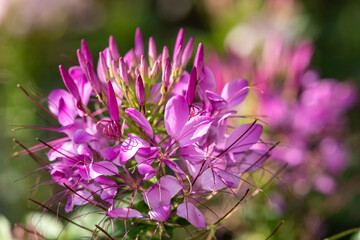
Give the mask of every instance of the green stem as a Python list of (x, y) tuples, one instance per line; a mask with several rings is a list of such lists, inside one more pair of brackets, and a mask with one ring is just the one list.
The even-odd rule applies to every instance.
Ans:
[(351, 234), (353, 234), (357, 232), (358, 231), (360, 231), (360, 227), (356, 228), (355, 228), (344, 231), (328, 238), (327, 238), (323, 240), (335, 240), (340, 239)]

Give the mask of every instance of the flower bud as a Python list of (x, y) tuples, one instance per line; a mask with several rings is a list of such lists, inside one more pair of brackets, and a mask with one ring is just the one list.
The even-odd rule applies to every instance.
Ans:
[(114, 60), (117, 60), (120, 56), (118, 50), (117, 45), (113, 36), (110, 36), (109, 39), (109, 48), (111, 55)]
[(148, 78), (148, 69), (146, 61), (144, 55), (141, 56), (140, 65), (140, 73), (142, 77), (142, 80), (143, 78), (145, 82)]
[(86, 61), (86, 71), (88, 78), (89, 81), (93, 87), (96, 93), (99, 94), (101, 93), (101, 87), (100, 82), (90, 62)]
[(119, 107), (117, 102), (115, 93), (113, 87), (110, 80), (109, 82), (108, 80), (107, 84), (108, 96), (108, 105), (110, 117), (112, 121), (118, 122), (119, 120)]
[(61, 65), (60, 64), (59, 68), (61, 75), (65, 85), (69, 91), (77, 101), (81, 101), (81, 100), (78, 88), (75, 83), (74, 81), (65, 68)]
[(150, 64), (152, 64), (156, 61), (157, 55), (156, 45), (154, 40), (151, 36), (149, 39), (149, 48), (148, 52)]
[(170, 85), (171, 66), (170, 58), (166, 58), (168, 59), (166, 60), (163, 72), (162, 78), (162, 82), (165, 89), (167, 91)]
[(143, 81), (140, 75), (138, 75), (136, 81), (136, 87), (135, 87), (137, 99), (138, 99), (138, 102), (140, 106), (140, 110), (145, 103), (145, 90), (144, 86)]
[(156, 81), (157, 77), (158, 79), (159, 73), (161, 69), (160, 64), (161, 66), (160, 60), (156, 60), (158, 61), (154, 61), (156, 62), (154, 63), (150, 73), (150, 78), (155, 79)]
[(86, 74), (86, 61), (83, 54), (82, 53), (78, 48), (77, 53), (78, 61), (81, 68), (82, 72)]
[(183, 51), (181, 63), (183, 67), (185, 67), (189, 61), (192, 55), (193, 49), (193, 37), (191, 37), (188, 42), (186, 46), (185, 47), (184, 51)]
[(144, 47), (142, 34), (140, 28), (138, 28), (136, 29), (135, 38), (135, 54), (138, 59), (144, 54)]
[(176, 50), (175, 48), (173, 63), (173, 71), (176, 72), (177, 72), (181, 65), (182, 50), (183, 46), (181, 45), (180, 44), (177, 48)]
[(200, 43), (197, 50), (194, 61), (194, 66), (196, 67), (197, 71), (197, 79), (200, 79), (201, 74), (203, 71), (204, 63), (203, 65), (204, 57), (203, 47), (202, 43)]
[(195, 93), (196, 85), (196, 78), (197, 74), (196, 67), (193, 67), (191, 71), (191, 73), (189, 79), (188, 88), (186, 94), (186, 99), (188, 104), (191, 105), (193, 102), (194, 97)]
[(81, 52), (84, 57), (85, 60), (88, 61), (93, 67), (93, 62), (92, 57), (86, 42), (83, 38), (81, 41)]
[(165, 66), (166, 62), (169, 57), (169, 52), (167, 47), (165, 46), (163, 47), (162, 56), (162, 70), (164, 71)]
[(128, 85), (128, 67), (123, 58), (121, 57), (120, 56), (119, 63), (120, 77), (126, 85), (127, 83)]
[(184, 44), (184, 32), (183, 28), (181, 28), (178, 33), (174, 48), (173, 59), (174, 60), (176, 59), (176, 55), (178, 51), (178, 48), (182, 47)]
[(102, 52), (99, 53), (99, 58), (100, 70), (103, 77), (106, 82), (110, 79), (110, 75), (108, 67), (106, 61)]

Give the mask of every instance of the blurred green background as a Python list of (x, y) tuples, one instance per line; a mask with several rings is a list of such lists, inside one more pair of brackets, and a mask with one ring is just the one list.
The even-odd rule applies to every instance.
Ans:
[[(113, 35), (119, 47), (120, 54), (125, 54), (132, 47), (136, 27), (140, 27), (145, 40), (153, 36), (159, 49), (166, 43), (171, 50), (180, 26), (185, 29), (186, 38), (194, 36), (196, 44), (201, 41), (205, 46), (205, 51), (216, 48), (220, 53), (224, 53), (224, 43), (227, 33), (236, 25), (248, 22), (263, 15), (269, 1), (257, 0), (185, 0), (181, 1), (171, 0), (66, 0), (62, 1), (50, 0), (1, 0), (0, 5), (0, 158), (0, 212), (13, 223), (25, 221), (25, 215), (37, 208), (27, 200), (31, 187), (45, 180), (47, 176), (27, 175), (38, 167), (30, 157), (11, 157), (13, 152), (20, 150), (12, 141), (13, 137), (22, 141), (25, 146), (31, 146), (36, 142), (35, 138), (44, 136), (43, 132), (32, 130), (11, 131), (16, 124), (41, 125), (45, 122), (35, 114), (36, 106), (15, 85), (19, 83), (27, 89), (33, 87), (38, 89), (46, 95), (51, 89), (64, 87), (58, 72), (58, 64), (68, 67), (77, 64), (76, 51), (80, 46), (80, 39), (86, 39), (95, 59), (97, 54), (108, 45), (108, 36)], [(238, 219), (246, 225), (241, 233), (237, 232), (232, 234), (224, 230), (223, 239), (265, 239), (283, 218), (285, 222), (272, 239), (315, 239), (322, 238), (353, 227), (360, 227), (360, 153), (357, 146), (360, 141), (358, 121), (360, 109), (357, 105), (349, 114), (350, 121), (349, 126), (351, 134), (348, 140), (352, 153), (349, 160), (349, 168), (339, 179), (339, 190), (331, 196), (325, 196), (312, 192), (303, 199), (295, 199), (289, 194), (289, 201), (294, 204), (289, 206), (286, 213), (280, 214), (270, 208), (264, 199), (258, 198), (245, 207), (245, 220), (241, 215)], [(360, 87), (360, 0), (339, 1), (333, 0), (295, 0), (295, 13), (293, 17), (297, 22), (296, 37), (310, 39), (314, 42), (315, 50), (311, 66), (321, 72), (322, 77), (351, 81)], [(306, 221), (310, 218), (319, 218), (320, 226), (311, 237)], [(50, 190), (43, 186), (40, 191), (31, 194), (40, 200), (48, 199)], [(237, 233), (244, 238), (237, 238)]]

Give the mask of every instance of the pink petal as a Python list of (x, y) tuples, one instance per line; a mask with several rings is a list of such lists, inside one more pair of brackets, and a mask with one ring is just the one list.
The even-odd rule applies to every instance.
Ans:
[(227, 126), (227, 118), (233, 114), (233, 112), (229, 112), (220, 118), (217, 125), (217, 133), (215, 141), (216, 144), (220, 143), (224, 138)]
[(77, 149), (77, 153), (80, 155), (85, 156), (91, 159), (93, 159), (93, 154), (91, 150), (90, 149), (87, 144), (80, 144), (78, 148)]
[[(101, 175), (116, 175), (119, 171), (117, 167), (112, 163), (107, 161), (99, 161), (101, 162), (96, 162), (92, 163), (90, 167), (94, 172), (100, 176)], [(97, 178), (95, 177), (93, 176), (93, 178)]]
[(182, 158), (191, 162), (201, 162), (206, 158), (206, 154), (204, 151), (197, 147), (193, 145), (189, 145), (181, 149), (182, 153)]
[(118, 173), (118, 169), (115, 165), (110, 162), (104, 161), (100, 161), (102, 162), (97, 162), (92, 164), (83, 166), (79, 171), (81, 176), (84, 180), (94, 179), (100, 176), (107, 175), (115, 175)]
[(88, 201), (92, 201), (93, 199), (93, 198), (90, 192), (83, 190), (79, 191), (77, 191), (75, 195), (75, 192), (73, 195), (69, 196), (68, 200), (65, 206), (65, 210), (66, 212), (70, 212), (73, 208), (74, 205), (83, 205), (88, 203)]
[(144, 130), (147, 135), (151, 137), (149, 138), (153, 138), (153, 131), (150, 124), (149, 123), (143, 114), (137, 110), (133, 108), (127, 108), (125, 111), (140, 127), (143, 131)]
[(210, 117), (202, 116), (198, 116), (191, 118), (186, 124), (181, 131), (181, 133), (178, 140), (181, 148), (182, 147), (183, 147), (197, 142), (201, 137), (207, 133), (213, 121)]
[(230, 82), (225, 85), (222, 91), (221, 97), (222, 96), (228, 103), (228, 107), (229, 109), (234, 107), (238, 105), (246, 98), (248, 91), (248, 83), (246, 80), (242, 79), (238, 79)]
[(162, 206), (152, 209), (154, 210), (149, 211), (148, 214), (152, 220), (163, 222), (167, 220), (168, 219), (170, 214), (171, 208), (172, 205), (164, 205), (166, 206)]
[(150, 164), (157, 158), (158, 158), (158, 154), (160, 153), (161, 149), (160, 147), (148, 147), (144, 148), (139, 148), (136, 155), (135, 156), (136, 161), (139, 163), (147, 162), (145, 163)]
[(170, 168), (174, 173), (176, 173), (180, 174), (183, 179), (187, 178), (186, 177), (186, 173), (173, 161), (165, 159), (161, 160), (166, 164), (166, 166)]
[(188, 72), (184, 71), (185, 72), (181, 75), (180, 79), (175, 86), (172, 91), (172, 93), (174, 96), (177, 95), (186, 96), (186, 92), (188, 88), (190, 75)]
[(148, 144), (143, 140), (137, 137), (134, 137), (130, 136), (123, 142), (120, 148), (120, 153), (117, 159), (116, 158), (113, 162), (118, 165), (122, 165), (123, 164), (130, 159), (135, 155), (139, 148), (146, 147), (148, 147)]
[(212, 110), (219, 110), (227, 108), (227, 101), (223, 98), (217, 94), (213, 92), (206, 90), (205, 93), (205, 95), (210, 102), (212, 107)]
[(221, 170), (218, 170), (216, 171), (222, 182), (226, 185), (231, 188), (237, 188), (239, 186), (240, 182), (240, 177), (233, 173)]
[(101, 148), (100, 153), (102, 157), (103, 155), (104, 159), (109, 160), (114, 160), (118, 155), (120, 150), (120, 146), (116, 146), (118, 147), (113, 147), (113, 148), (111, 147), (102, 149)]
[(168, 191), (157, 184), (153, 184), (153, 185), (149, 187), (144, 196), (144, 200), (149, 207), (154, 208), (170, 204), (171, 198), (169, 191)]
[[(204, 66), (203, 74), (201, 78), (200, 79), (198, 86), (200, 91), (204, 92), (207, 90), (213, 92), (215, 92), (216, 82), (215, 83), (215, 78), (212, 72), (208, 67)], [(198, 69), (197, 67), (197, 71), (199, 71)]]
[(231, 170), (237, 173), (250, 172), (254, 171), (261, 167), (261, 166), (268, 157), (269, 155), (270, 154), (265, 151), (259, 150), (253, 150), (251, 149), (247, 151), (242, 153), (235, 153), (230, 155), (231, 160), (234, 164), (234, 167), (230, 168), (233, 169)]
[(161, 87), (161, 83), (155, 83), (152, 88), (151, 90), (149, 99), (152, 99), (151, 103), (157, 103), (160, 99), (161, 96), (159, 88)]
[(144, 175), (143, 180), (147, 180), (152, 178), (153, 177), (157, 175), (157, 171), (154, 168), (147, 164), (142, 163), (138, 165), (138, 170), (141, 175)]
[(184, 218), (190, 223), (194, 226), (198, 228), (206, 228), (207, 225), (206, 222), (205, 218), (201, 212), (191, 203), (187, 202), (188, 203), (183, 203), (178, 206), (176, 214), (181, 217)]
[(75, 83), (73, 79), (69, 74), (67, 70), (61, 65), (60, 64), (59, 68), (61, 75), (63, 79), (65, 85), (69, 91), (73, 96), (75, 99), (79, 101), (80, 99), (80, 95), (78, 89), (78, 88)]
[(107, 216), (115, 218), (127, 219), (134, 218), (139, 218), (144, 217), (141, 213), (136, 210), (129, 208), (115, 208), (107, 213)]
[(48, 99), (49, 110), (56, 115), (58, 115), (59, 107), (59, 102), (61, 98), (62, 98), (71, 112), (75, 112), (76, 108), (73, 96), (68, 92), (62, 89), (55, 89), (49, 94)]
[(201, 175), (201, 185), (202, 189), (210, 191), (216, 191), (224, 188), (227, 187), (227, 186), (224, 181), (220, 178), (216, 172), (210, 168), (207, 168)]
[(62, 98), (59, 101), (59, 107), (58, 120), (61, 125), (66, 126), (74, 123), (75, 119), (75, 113), (70, 111), (69, 109)]
[(96, 137), (88, 133), (84, 130), (83, 129), (79, 129), (75, 132), (74, 137), (74, 143), (79, 144), (84, 143), (98, 139)]
[(227, 140), (225, 145), (225, 149), (226, 149), (231, 146), (232, 147), (228, 150), (230, 151), (235, 152), (242, 152), (247, 150), (253, 145), (258, 142), (262, 132), (262, 126), (258, 124), (254, 124), (253, 127), (251, 123), (250, 122), (249, 124), (245, 124), (238, 127), (234, 130)]
[(119, 121), (119, 106), (117, 100), (117, 98), (114, 91), (113, 87), (111, 83), (111, 81), (108, 81), (107, 87), (108, 89), (108, 99), (109, 111), (111, 119), (111, 120), (115, 121)]
[(177, 137), (187, 121), (188, 121), (189, 117), (189, 110), (188, 105), (184, 97), (178, 95), (173, 97), (167, 102), (165, 110), (165, 127), (168, 134), (172, 137)]
[(160, 187), (167, 190), (169, 193), (171, 198), (175, 196), (182, 188), (181, 183), (180, 185), (179, 181), (176, 177), (169, 175), (165, 175), (159, 179), (158, 184), (160, 184)]

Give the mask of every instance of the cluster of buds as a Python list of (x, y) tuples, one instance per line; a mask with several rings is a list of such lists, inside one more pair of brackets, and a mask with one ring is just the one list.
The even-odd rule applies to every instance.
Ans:
[[(60, 73), (68, 91), (61, 89), (54, 89), (47, 98), (49, 110), (42, 106), (61, 126), (47, 130), (58, 132), (62, 137), (48, 142), (39, 140), (43, 146), (49, 149), (47, 156), (49, 161), (40, 161), (51, 174), (52, 182), (64, 187), (47, 202), (47, 207), (53, 206), (61, 201), (65, 202), (65, 212), (71, 212), (81, 205), (92, 205), (99, 209), (98, 213), (105, 216), (101, 229), (105, 237), (111, 237), (108, 231), (115, 219), (136, 221), (140, 223), (149, 222), (154, 228), (153, 237), (160, 228), (159, 234), (166, 234), (167, 224), (181, 226), (178, 222), (182, 218), (195, 227), (209, 230), (215, 223), (208, 223), (200, 209), (208, 209), (203, 202), (219, 193), (226, 194), (233, 193), (235, 199), (241, 200), (232, 189), (237, 189), (242, 181), (250, 185), (242, 176), (261, 167), (264, 161), (269, 157), (272, 147), (259, 142), (263, 127), (254, 121), (237, 127), (231, 126), (227, 120), (241, 117), (234, 108), (243, 102), (249, 90), (248, 82), (243, 79), (236, 79), (226, 84), (219, 94), (215, 93), (215, 78), (210, 69), (204, 65), (204, 54), (203, 45), (199, 43), (190, 73), (186, 71), (186, 66), (192, 57), (194, 40), (190, 38), (185, 45), (183, 28), (179, 31), (174, 48), (172, 61), (166, 45), (158, 55), (154, 39), (149, 38), (148, 53), (146, 57), (141, 31), (137, 28), (135, 36), (135, 47), (121, 57), (113, 36), (109, 40), (109, 46), (99, 54), (97, 66), (94, 65), (93, 58), (85, 41), (81, 41), (81, 49), (77, 51), (79, 66), (74, 66), (67, 69), (60, 65)], [(38, 146), (24, 150), (35, 156), (34, 151), (44, 147)], [(225, 217), (218, 217), (217, 223)]]

